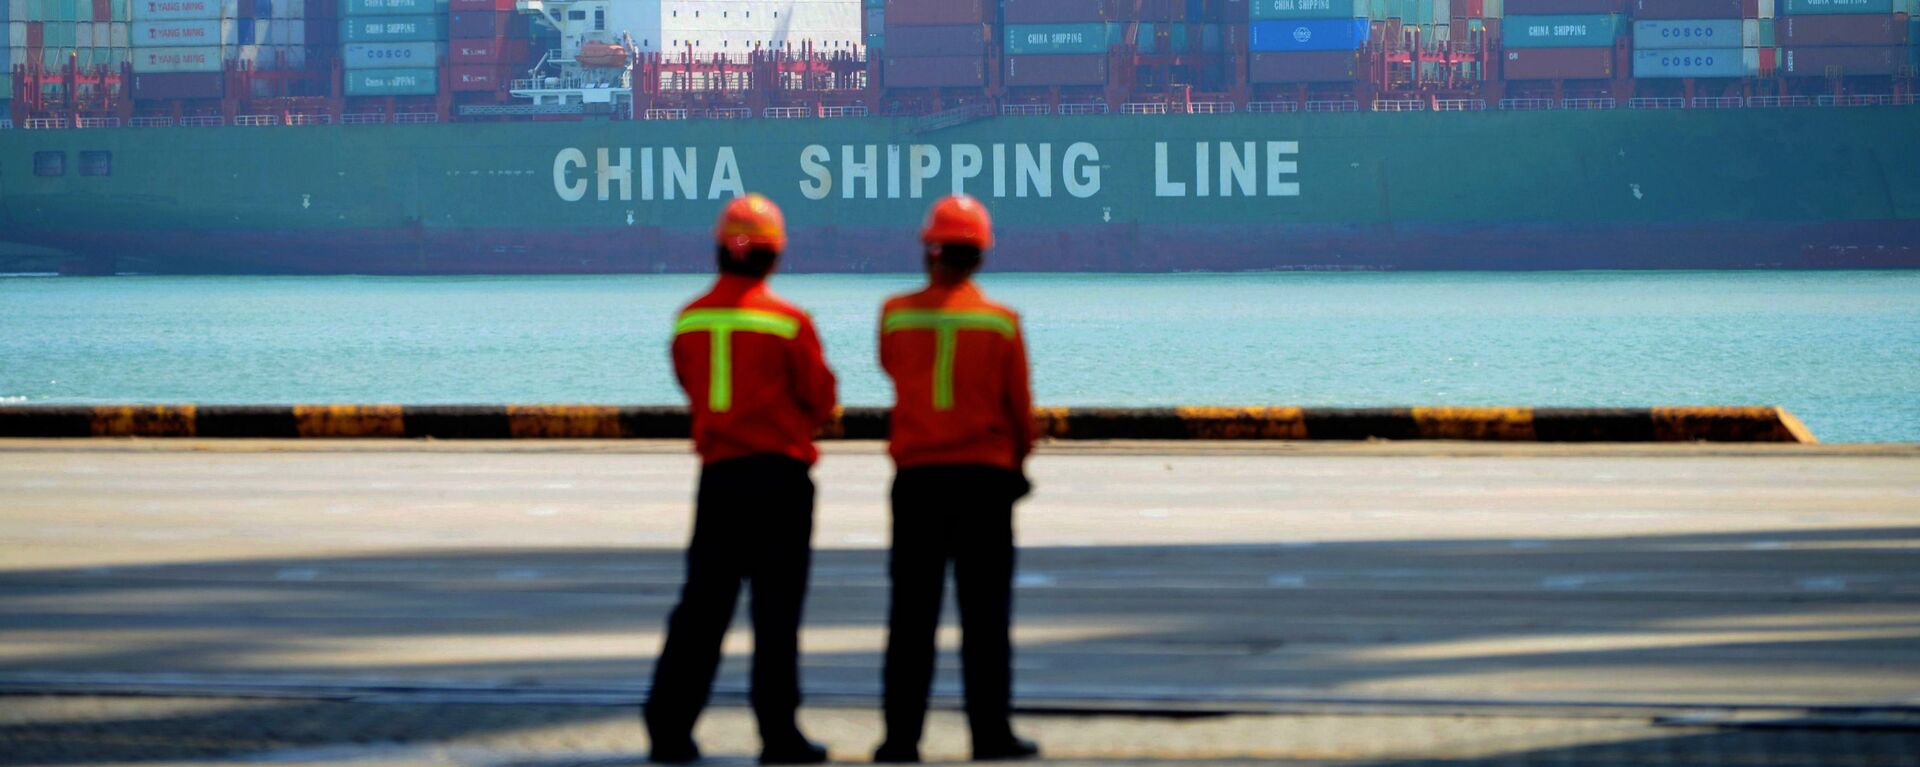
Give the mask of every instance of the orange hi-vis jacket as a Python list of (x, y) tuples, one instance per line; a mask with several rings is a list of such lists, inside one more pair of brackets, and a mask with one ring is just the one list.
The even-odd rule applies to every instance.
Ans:
[(771, 292), (764, 280), (723, 274), (712, 290), (683, 309), (676, 322), (672, 353), (677, 378), (690, 399), (694, 445), (705, 463), (756, 455), (775, 454), (789, 456), (813, 464), (819, 456), (812, 437), (831, 419), (836, 403), (836, 380), (825, 361), (821, 343), (808, 315)]
[(892, 411), (890, 452), (897, 466), (982, 465), (1018, 470), (1034, 443), (1034, 428), (1027, 356), (1017, 313), (988, 299), (970, 280), (957, 286), (936, 286), (888, 300), (883, 307), (879, 347), (882, 366), (895, 383), (896, 402)]

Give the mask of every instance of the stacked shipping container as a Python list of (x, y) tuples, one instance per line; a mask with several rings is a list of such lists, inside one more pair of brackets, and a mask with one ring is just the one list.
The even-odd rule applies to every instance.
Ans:
[(1773, 72), (1776, 63), (1772, 1), (1747, 3), (1740, 0), (1638, 0), (1633, 7), (1633, 76), (1642, 79), (1750, 78)]
[[(9, 72), (13, 66), (37, 66), (49, 71), (62, 70), (71, 63), (85, 69), (100, 67), (116, 67), (128, 60), (127, 0), (7, 0), (0, 12), (1, 26), (6, 29), (6, 45), (0, 47), (0, 62), (4, 62)], [(0, 101), (11, 96), (11, 76), (8, 83), (0, 86)]]
[(224, 72), (228, 58), (228, 45), (222, 36), (225, 7), (219, 0), (133, 0), (130, 7), (133, 79), (130, 93), (134, 99), (214, 99), (224, 96)]
[(1109, 49), (1122, 29), (1110, 4), (1099, 0), (1002, 0), (1002, 74), (1007, 85), (1016, 87), (1105, 86), (1109, 78)]
[(1908, 0), (1783, 0), (1783, 14), (1776, 28), (1781, 50), (1780, 73), (1786, 76), (1810, 77), (1881, 76), (1911, 73), (1915, 62), (1910, 47), (1914, 4)]
[(448, 80), (450, 88), (456, 92), (487, 92), (504, 96), (516, 74), (526, 69), (533, 52), (529, 25), (514, 10), (515, 0), (451, 0), (449, 21)]
[(1371, 34), (1372, 5), (1370, 0), (1249, 0), (1249, 81), (1255, 83), (1331, 82), (1354, 80), (1359, 70), (1359, 50), (1365, 46)]
[(1615, 44), (1626, 32), (1619, 0), (1506, 0), (1502, 25), (1503, 75), (1508, 81), (1610, 79), (1615, 75)]
[[(987, 84), (987, 47), (990, 20), (988, 0), (886, 0), (881, 10), (883, 35), (883, 81), (888, 88), (980, 88)], [(1073, 0), (1053, 0), (1064, 4)]]
[(421, 96), (438, 94), (441, 59), (446, 58), (449, 11), (445, 0), (343, 0), (340, 23), (343, 62), (346, 72), (342, 95), (349, 97)]

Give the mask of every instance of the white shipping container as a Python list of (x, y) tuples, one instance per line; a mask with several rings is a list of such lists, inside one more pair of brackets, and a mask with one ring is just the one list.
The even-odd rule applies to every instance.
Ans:
[(131, 46), (130, 28), (128, 23), (122, 22), (114, 22), (109, 24), (109, 44), (115, 48), (127, 48)]
[(218, 46), (198, 47), (138, 48), (133, 50), (133, 68), (135, 72), (152, 73), (187, 72), (221, 72), (224, 67), (223, 49)]
[(131, 20), (136, 21), (164, 21), (217, 19), (222, 17), (223, 4), (218, 0), (131, 0)]
[(22, 22), (12, 22), (8, 24), (7, 43), (9, 47), (21, 48), (25, 48), (27, 44), (27, 31), (26, 23)]
[(222, 42), (222, 21), (210, 19), (199, 20), (145, 21), (134, 21), (131, 28), (131, 43), (134, 48), (175, 46), (190, 47), (219, 46)]
[(273, 18), (278, 19), (306, 19), (305, 7), (305, 0), (274, 0), (273, 9)]
[(80, 22), (76, 24), (75, 47), (80, 48), (91, 48), (95, 46), (94, 37), (94, 24), (91, 22)]
[(9, 8), (8, 19), (24, 19), (28, 17), (27, 7), (28, 5), (27, 0), (7, 0), (8, 10)]
[(1774, 19), (1776, 11), (1775, 8), (1776, 4), (1775, 0), (1758, 0), (1758, 8), (1756, 18), (1761, 19)]

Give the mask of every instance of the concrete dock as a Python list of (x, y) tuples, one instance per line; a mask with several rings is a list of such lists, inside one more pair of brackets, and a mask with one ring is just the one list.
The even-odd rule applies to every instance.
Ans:
[[(1066, 762), (1647, 764), (1888, 764), (1920, 764), (1920, 446), (1157, 443), (1050, 444), (1032, 465), (1037, 494), (1020, 507), (1016, 677), (1024, 724)], [(172, 441), (3, 440), (0, 447), (0, 753), (0, 763), (54, 763), (228, 759), (568, 764), (630, 761), (644, 755), (645, 741), (628, 705), (640, 700), (678, 584), (696, 463), (681, 442)], [(832, 443), (820, 465), (816, 568), (803, 641), (811, 725), (841, 758), (859, 758), (879, 735), (872, 713), (884, 625), (887, 462), (877, 442)], [(709, 751), (736, 757), (753, 753), (744, 703), (746, 636), (736, 630), (708, 728)], [(938, 720), (929, 756), (965, 755), (958, 718)], [(948, 654), (936, 692), (949, 704), (959, 686)]]

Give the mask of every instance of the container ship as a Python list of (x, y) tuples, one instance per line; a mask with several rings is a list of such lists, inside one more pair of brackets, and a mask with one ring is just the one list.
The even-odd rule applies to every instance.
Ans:
[(985, 199), (1001, 230), (993, 268), (1012, 271), (1093, 271), (1752, 268), (1908, 268), (1920, 266), (1920, 113), (1913, 101), (1919, 32), (1911, 0), (5, 0), (0, 9), (8, 45), (0, 51), (0, 271), (86, 273), (512, 274), (704, 271), (712, 265), (707, 225), (724, 198), (759, 190), (783, 204), (792, 229), (791, 271), (887, 272), (917, 269), (916, 223), (933, 197), (960, 191)]

